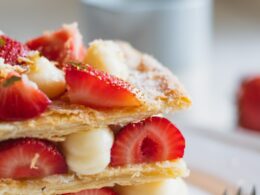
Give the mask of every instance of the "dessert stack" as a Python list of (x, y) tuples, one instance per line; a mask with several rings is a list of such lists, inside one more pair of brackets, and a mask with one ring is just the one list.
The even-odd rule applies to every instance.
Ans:
[(184, 185), (179, 178), (187, 176), (189, 172), (183, 160), (185, 145), (185, 140), (179, 129), (161, 114), (177, 111), (189, 107), (191, 102), (187, 94), (175, 76), (152, 57), (136, 50), (127, 43), (121, 41), (95, 40), (84, 46), (77, 24), (65, 25), (56, 31), (46, 32), (42, 35), (22, 43), (4, 34), (0, 34), (0, 193), (25, 195), (34, 194), (63, 194), (86, 195), (90, 194), (105, 195), (136, 195), (141, 194), (158, 195), (179, 195), (184, 194)]

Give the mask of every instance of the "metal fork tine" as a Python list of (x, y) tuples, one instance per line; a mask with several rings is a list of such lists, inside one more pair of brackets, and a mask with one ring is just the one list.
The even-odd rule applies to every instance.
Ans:
[(256, 187), (254, 185), (253, 188), (251, 192), (251, 195), (256, 195)]
[(236, 194), (237, 195), (242, 195), (242, 190), (240, 186)]
[(226, 189), (223, 194), (224, 195), (228, 195), (227, 190), (228, 189)]
[[(256, 195), (256, 188), (254, 185), (251, 191), (250, 195)], [(239, 187), (235, 195), (242, 195), (242, 189), (243, 188)], [(227, 189), (226, 188), (223, 194), (224, 195), (228, 195), (229, 194)]]

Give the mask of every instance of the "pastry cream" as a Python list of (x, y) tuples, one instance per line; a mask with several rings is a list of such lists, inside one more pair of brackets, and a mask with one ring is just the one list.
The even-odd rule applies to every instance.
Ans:
[(85, 57), (84, 60), (85, 63), (90, 65), (99, 70), (109, 73), (118, 77), (122, 79), (126, 79), (128, 75), (128, 67), (122, 51), (120, 47), (115, 42), (111, 41), (96, 40), (91, 43), (90, 42), (90, 47), (88, 49)]
[(186, 184), (180, 179), (169, 179), (158, 182), (150, 183), (137, 185), (127, 186), (116, 186), (115, 188), (117, 192), (121, 195), (186, 195), (188, 194)]
[(64, 72), (60, 70), (51, 62), (46, 58), (45, 57), (41, 57), (37, 56), (39, 57), (32, 58), (30, 62), (30, 70), (27, 74), (30, 80), (34, 81), (43, 92), (50, 98), (56, 97), (57, 96), (64, 92), (66, 87), (64, 75)]
[(114, 140), (113, 135), (109, 128), (103, 128), (93, 129), (89, 131), (84, 131), (73, 134), (68, 136), (63, 144), (62, 144), (65, 152), (65, 156), (67, 161), (67, 163), (70, 169), (78, 174), (84, 174), (88, 175), (91, 174), (95, 174), (103, 171), (107, 167), (110, 162), (110, 151)]

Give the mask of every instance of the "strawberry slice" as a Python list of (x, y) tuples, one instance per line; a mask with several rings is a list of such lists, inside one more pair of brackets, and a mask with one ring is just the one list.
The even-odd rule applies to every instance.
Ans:
[(26, 44), (30, 49), (40, 51), (42, 55), (46, 57), (50, 60), (59, 62), (60, 66), (61, 65), (65, 62), (72, 61), (82, 61), (84, 57), (86, 49), (85, 48), (83, 44), (82, 36), (79, 31), (76, 23), (69, 25), (65, 25), (60, 29), (56, 31), (52, 32), (47, 32), (45, 33), (41, 36), (28, 41)]
[(107, 108), (122, 107), (139, 106), (140, 102), (137, 98), (133, 91), (132, 86), (128, 83), (114, 76), (108, 74), (101, 71), (96, 70), (91, 67), (78, 64), (72, 64), (66, 68), (65, 72), (66, 72), (65, 76), (68, 88), (68, 94), (70, 99), (72, 103), (76, 103), (95, 108)]
[(28, 51), (28, 48), (24, 45), (23, 44), (8, 37), (4, 35), (0, 35), (0, 57), (4, 59), (6, 64), (12, 64), (10, 65), (18, 64), (18, 57), (20, 57), (25, 56)]
[(32, 138), (19, 138), (21, 139), (16, 139), (4, 141), (0, 143), (0, 178), (23, 179), (28, 179), (39, 178), (55, 174), (62, 174), (67, 172), (67, 166), (65, 160), (63, 156), (55, 145), (48, 141)]
[(6, 78), (0, 80), (0, 120), (23, 120), (35, 117), (39, 115), (44, 112), (48, 105), (49, 105), (50, 101), (46, 95), (38, 89), (36, 84), (28, 80), (28, 79), (25, 75), (21, 76), (14, 72), (8, 74)]
[(260, 131), (260, 76), (255, 76), (257, 77), (250, 78), (245, 80), (242, 84), (239, 93), (238, 101), (239, 111), (239, 124), (243, 127), (254, 130), (259, 131)]
[(65, 195), (117, 195), (111, 188), (107, 188), (108, 187), (104, 188), (98, 189), (84, 190), (76, 193), (72, 193), (64, 194)]
[(157, 117), (151, 117), (137, 123), (132, 123), (126, 126), (117, 134), (113, 145), (111, 151), (111, 166), (120, 166), (129, 164), (144, 163), (154, 162), (161, 161), (178, 159), (183, 157), (184, 153), (185, 143), (185, 139), (181, 133), (170, 121), (165, 118)]

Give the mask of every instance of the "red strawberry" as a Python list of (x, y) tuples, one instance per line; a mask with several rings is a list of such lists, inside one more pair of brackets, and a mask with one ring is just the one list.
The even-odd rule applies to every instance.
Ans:
[(242, 85), (239, 92), (238, 102), (239, 110), (239, 124), (243, 127), (254, 130), (260, 131), (260, 76), (256, 76), (256, 77), (245, 80)]
[(61, 64), (68, 61), (82, 61), (86, 50), (83, 44), (82, 37), (77, 27), (77, 24), (73, 24), (71, 25), (66, 25), (64, 26), (60, 29), (56, 31), (52, 32), (48, 32), (39, 37), (36, 38), (31, 40), (26, 43), (29, 48), (33, 50), (37, 50), (41, 52), (42, 55), (46, 57), (50, 60), (59, 62)]
[(116, 77), (94, 69), (90, 66), (86, 66), (76, 67), (72, 65), (66, 68), (66, 80), (68, 88), (68, 94), (70, 99), (72, 103), (82, 104), (90, 107), (97, 108), (112, 108), (116, 107), (139, 106), (140, 102), (134, 93), (130, 84)]
[(0, 178), (24, 179), (28, 179), (39, 178), (55, 174), (62, 174), (67, 172), (67, 166), (65, 160), (63, 156), (55, 145), (48, 141), (32, 138), (19, 138), (21, 139), (16, 139), (0, 142)]
[(185, 142), (183, 135), (180, 132), (170, 121), (165, 118), (157, 117), (151, 117), (137, 123), (132, 123), (124, 127), (116, 136), (113, 146), (111, 150), (111, 166), (120, 166), (129, 164), (144, 163), (160, 161), (171, 160), (182, 158), (184, 154)]
[(18, 57), (23, 56), (25, 56), (28, 51), (28, 48), (21, 43), (10, 38), (4, 35), (0, 35), (0, 57), (4, 59), (5, 61), (5, 63), (11, 64), (13, 65), (18, 63)]
[(8, 75), (5, 79), (0, 80), (0, 120), (23, 120), (35, 117), (39, 115), (44, 112), (50, 102), (48, 98), (44, 93), (40, 91), (34, 83), (28, 80), (26, 76), (21, 76), (14, 72)]
[(100, 188), (102, 189), (97, 189), (85, 190), (75, 193), (69, 193), (65, 195), (118, 195), (110, 188)]

